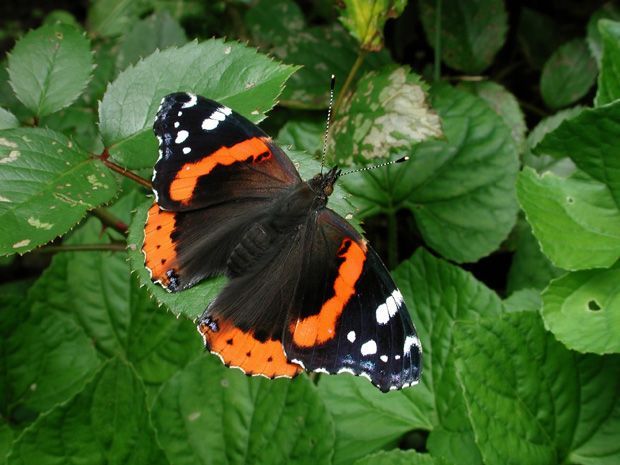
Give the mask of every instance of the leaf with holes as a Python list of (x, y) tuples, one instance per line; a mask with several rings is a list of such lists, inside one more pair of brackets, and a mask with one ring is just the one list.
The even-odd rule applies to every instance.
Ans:
[(71, 104), (82, 93), (91, 77), (93, 64), (89, 41), (80, 31), (69, 25), (58, 23), (44, 26), (27, 34), (18, 41), (9, 57), (8, 69), (11, 85), (20, 101), (38, 116), (46, 115), (57, 111)]
[(582, 174), (563, 179), (549, 172), (539, 176), (531, 168), (526, 168), (519, 176), (517, 184), (518, 197), (527, 219), (546, 256), (558, 267), (568, 270), (576, 270), (600, 267), (609, 267), (620, 258), (620, 212), (606, 186)]
[(592, 56), (584, 39), (576, 39), (558, 48), (545, 64), (541, 75), (540, 88), (544, 102), (549, 108), (556, 109), (570, 105), (584, 96), (594, 84), (597, 74), (596, 62)]
[(217, 100), (255, 122), (260, 121), (273, 106), (286, 80), (295, 71), (297, 67), (283, 65), (238, 43), (213, 39), (202, 43), (191, 42), (180, 48), (173, 47), (161, 52), (157, 51), (134, 66), (124, 70), (108, 88), (99, 107), (100, 128), (104, 143), (113, 159), (124, 166), (131, 168), (144, 168), (153, 166), (157, 155), (157, 143), (152, 132), (153, 119), (162, 98), (171, 92), (188, 91)]
[(542, 314), (546, 328), (553, 332), (557, 339), (573, 350), (600, 354), (613, 353), (620, 353), (620, 341), (617, 336), (620, 326), (620, 268), (617, 264), (609, 269), (580, 271), (568, 274), (553, 281), (543, 293), (543, 303)]
[(481, 0), (474, 2), (465, 2), (458, 0), (443, 0), (441, 6), (441, 16), (440, 23), (436, 20), (438, 3), (434, 0), (422, 0), (419, 5), (420, 16), (428, 44), (435, 47), (436, 41), (436, 25), (440, 24), (441, 51), (442, 59), (448, 66), (467, 73), (478, 74), (491, 65), (496, 54), (504, 44), (508, 27), (506, 11), (503, 0)]
[(116, 181), (111, 173), (98, 161), (92, 158), (63, 135), (47, 129), (18, 129), (4, 130), (0, 136), (0, 255), (26, 252), (65, 233), (81, 219), (87, 211), (111, 200), (117, 191)]
[(440, 120), (435, 111), (430, 108), (425, 85), (418, 76), (401, 67), (376, 73), (372, 72), (364, 76), (358, 83), (356, 91), (353, 97), (342, 110), (334, 124), (329, 151), (334, 154), (337, 164), (350, 164), (354, 162), (365, 162), (376, 157), (385, 157), (391, 154), (404, 155), (411, 154), (415, 145), (425, 140), (443, 136)]
[(602, 107), (591, 109), (584, 109), (575, 117), (565, 120), (553, 131), (547, 134), (537, 147), (535, 151), (559, 157), (569, 156), (579, 168), (596, 180), (607, 186), (613, 198), (617, 208), (620, 208), (620, 147), (614, 142), (620, 135), (620, 101)]
[(342, 182), (360, 206), (360, 216), (365, 217), (384, 212), (392, 213), (404, 208), (410, 210), (415, 217), (417, 226), (427, 244), (445, 257), (458, 262), (475, 261), (496, 249), (509, 233), (516, 221), (517, 205), (515, 193), (515, 180), (518, 170), (518, 154), (509, 129), (491, 108), (480, 98), (444, 85), (431, 88), (432, 106), (439, 112), (446, 140), (432, 140), (417, 144), (409, 162), (343, 178)]
[(204, 354), (186, 367), (164, 385), (154, 403), (152, 412), (153, 422), (158, 432), (158, 441), (162, 446), (170, 462), (180, 465), (201, 463), (256, 464), (276, 464), (299, 463), (330, 464), (334, 441), (333, 422), (315, 388), (304, 375), (293, 380), (285, 379), (269, 380), (245, 376), (238, 370), (226, 368), (214, 355)]
[(457, 363), (457, 375), (462, 386), (475, 436), (485, 463), (505, 463), (507, 457), (518, 457), (520, 463), (551, 465), (559, 463), (602, 464), (616, 464), (620, 459), (620, 446), (616, 433), (620, 427), (620, 356), (582, 355), (568, 350), (544, 329), (538, 312), (513, 312), (498, 318), (484, 318), (474, 322), (458, 322), (456, 334), (456, 349), (461, 355)]
[(67, 463), (78, 457), (85, 463), (94, 464), (106, 464), (163, 465), (168, 463), (165, 458), (155, 439), (155, 432), (150, 422), (143, 385), (130, 366), (115, 358), (106, 364), (86, 387), (68, 402), (58, 406), (46, 414), (39, 417), (15, 442), (7, 460), (7, 465), (24, 465), (34, 463)]

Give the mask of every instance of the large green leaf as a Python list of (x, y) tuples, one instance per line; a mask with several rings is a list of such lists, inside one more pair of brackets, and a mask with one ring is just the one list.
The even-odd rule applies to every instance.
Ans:
[(599, 29), (602, 39), (603, 47), (597, 93), (595, 100), (596, 105), (599, 106), (612, 102), (620, 98), (620, 22), (608, 20), (601, 20), (599, 23)]
[(338, 164), (350, 164), (354, 162), (364, 162), (377, 157), (385, 157), (392, 153), (407, 155), (411, 153), (414, 145), (428, 139), (440, 137), (442, 133), (439, 117), (429, 106), (425, 85), (418, 76), (410, 72), (407, 68), (402, 67), (367, 74), (358, 82), (355, 94), (340, 112), (334, 124), (329, 149)]
[(4, 130), (0, 134), (0, 254), (23, 253), (49, 241), (66, 232), (84, 216), (85, 212), (109, 200), (116, 194), (117, 186), (113, 175), (98, 161), (92, 158), (61, 134), (45, 129), (18, 129)]
[(155, 434), (149, 420), (149, 414), (146, 406), (144, 387), (130, 366), (116, 359), (109, 362), (83, 390), (68, 402), (57, 407), (41, 417), (17, 439), (8, 458), (9, 465), (81, 462), (91, 464), (117, 464), (148, 465), (168, 463), (155, 440)]
[(410, 450), (405, 451), (399, 450), (392, 450), (394, 451), (381, 452), (364, 457), (354, 462), (354, 465), (449, 465), (444, 461), (440, 461), (428, 454), (423, 454)]
[(152, 15), (134, 24), (132, 28), (123, 35), (116, 59), (117, 69), (121, 70), (156, 51), (161, 50), (173, 46), (181, 46), (187, 42), (187, 38), (184, 30), (167, 12), (161, 12)]
[(131, 29), (135, 23), (139, 20), (140, 15), (149, 9), (151, 2), (150, 0), (94, 0), (91, 7), (88, 10), (88, 16), (87, 20), (90, 32), (97, 36), (110, 37), (118, 36)]
[[(411, 259), (404, 262), (395, 270), (394, 277), (409, 308), (423, 347), (423, 367), (420, 385), (402, 391), (382, 394), (363, 380), (348, 376), (322, 377), (319, 385), (323, 398), (336, 421), (337, 443), (335, 463), (344, 464), (395, 442), (405, 433), (413, 429), (432, 430), (428, 445), (434, 456), (447, 458), (459, 464), (474, 464), (480, 461), (473, 438), (460, 388), (455, 375), (454, 364), (462, 355), (453, 348), (453, 329), (456, 321), (476, 321), (483, 316), (498, 316), (502, 311), (502, 304), (498, 296), (461, 269), (437, 258), (420, 249)], [(374, 424), (373, 428), (360, 428), (359, 424)]]
[(506, 237), (516, 221), (517, 205), (515, 193), (515, 180), (518, 169), (517, 151), (509, 129), (491, 108), (477, 96), (442, 85), (431, 89), (432, 105), (439, 113), (447, 140), (425, 142), (418, 144), (409, 162), (346, 177), (342, 180), (361, 206), (360, 215), (364, 217), (383, 212), (393, 212), (404, 207), (412, 211), (425, 242), (445, 257), (459, 262), (474, 261), (492, 252)]
[(209, 353), (191, 363), (163, 386), (153, 406), (153, 421), (157, 431), (157, 437), (171, 463), (196, 465), (217, 463), (240, 464), (330, 464), (334, 443), (333, 423), (314, 387), (305, 376), (292, 380), (285, 379), (269, 380), (247, 377), (237, 370), (224, 367), (218, 358)]
[(563, 121), (558, 128), (546, 135), (536, 148), (536, 151), (558, 157), (570, 156), (577, 166), (593, 178), (607, 186), (613, 197), (617, 208), (620, 208), (620, 147), (615, 142), (620, 136), (620, 101), (594, 109), (585, 109), (576, 116)]
[(220, 101), (255, 122), (260, 121), (275, 103), (284, 83), (297, 68), (280, 64), (248, 47), (232, 42), (213, 39), (202, 43), (192, 42), (180, 48), (173, 47), (161, 52), (157, 51), (134, 66), (123, 71), (107, 89), (99, 108), (100, 128), (104, 143), (113, 159), (130, 168), (144, 168), (153, 166), (157, 155), (157, 143), (152, 133), (152, 122), (162, 98), (170, 92), (189, 91)]
[(606, 186), (584, 175), (562, 178), (549, 172), (539, 176), (531, 168), (527, 168), (520, 174), (517, 184), (518, 198), (535, 235), (541, 245), (542, 250), (556, 266), (569, 270), (575, 270), (611, 266), (620, 256), (620, 212)]
[(521, 150), (524, 146), (527, 129), (524, 115), (515, 96), (503, 86), (493, 81), (464, 81), (458, 86), (480, 97), (501, 117), (504, 122), (511, 130), (511, 134), (518, 149)]
[(546, 328), (553, 332), (557, 339), (573, 350), (602, 354), (620, 352), (620, 340), (617, 336), (620, 329), (620, 267), (616, 265), (610, 269), (600, 270), (587, 270), (570, 273), (553, 281), (543, 294), (543, 303), (542, 314)]
[(514, 312), (499, 318), (487, 318), (474, 322), (460, 322), (456, 334), (456, 349), (461, 355), (457, 363), (457, 373), (464, 390), (469, 414), (479, 448), (486, 464), (525, 463), (532, 465), (566, 463), (615, 465), (620, 459), (620, 444), (617, 440), (617, 432), (620, 427), (620, 399), (617, 394), (620, 387), (620, 357), (603, 357), (577, 354), (568, 350), (545, 331), (539, 316), (536, 312)]
[(361, 49), (374, 51), (379, 50), (383, 47), (383, 29), (386, 21), (390, 18), (394, 18), (401, 15), (407, 4), (407, 0), (344, 0), (344, 9), (341, 14), (341, 21), (353, 36), (359, 42)]
[(504, 43), (508, 26), (507, 21), (507, 14), (502, 0), (481, 0), (465, 2), (458, 0), (441, 0), (441, 22), (437, 22), (438, 4), (437, 0), (421, 0), (419, 4), (420, 15), (428, 43), (435, 48), (437, 24), (440, 24), (441, 58), (448, 66), (467, 73), (479, 73), (488, 67), (493, 61), (495, 54), (500, 50)]
[(8, 68), (11, 84), (17, 96), (24, 105), (39, 116), (52, 113), (71, 104), (82, 92), (90, 79), (93, 65), (89, 41), (82, 33), (70, 25), (57, 23), (44, 26), (27, 34), (19, 40), (9, 57), (9, 64)]
[(584, 39), (575, 39), (558, 48), (545, 64), (542, 72), (540, 86), (543, 99), (547, 106), (553, 109), (557, 109), (570, 105), (584, 96), (594, 84), (597, 74), (596, 62), (592, 56)]

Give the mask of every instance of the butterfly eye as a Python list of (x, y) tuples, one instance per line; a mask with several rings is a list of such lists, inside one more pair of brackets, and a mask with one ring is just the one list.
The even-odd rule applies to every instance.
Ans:
[(324, 191), (325, 195), (329, 197), (333, 192), (333, 186), (334, 185), (330, 184), (326, 186), (325, 185)]

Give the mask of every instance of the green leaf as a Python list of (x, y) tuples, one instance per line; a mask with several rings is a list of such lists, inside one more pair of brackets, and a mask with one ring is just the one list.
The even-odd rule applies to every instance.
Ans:
[(109, 200), (115, 195), (117, 186), (112, 174), (97, 161), (77, 147), (63, 135), (47, 129), (10, 129), (0, 133), (0, 254), (23, 253), (49, 241), (66, 232), (84, 216), (85, 212)]
[(334, 124), (329, 149), (335, 155), (337, 164), (350, 164), (354, 161), (362, 162), (379, 157), (386, 157), (390, 153), (402, 155), (409, 154), (415, 144), (431, 138), (441, 137), (442, 133), (440, 121), (436, 113), (429, 108), (425, 86), (417, 75), (409, 72), (407, 68), (402, 67), (376, 73), (372, 72), (364, 76), (358, 83), (354, 96), (340, 112)]
[(122, 70), (139, 61), (140, 58), (144, 58), (157, 50), (161, 50), (173, 46), (181, 46), (187, 42), (187, 38), (184, 30), (167, 12), (159, 12), (148, 17), (134, 24), (131, 29), (124, 34), (119, 48), (116, 62), (117, 64), (117, 69)]
[(88, 10), (88, 16), (87, 21), (89, 31), (95, 35), (105, 37), (112, 37), (120, 35), (129, 30), (139, 19), (140, 15), (147, 11), (150, 7), (150, 0), (94, 0), (92, 5)]
[[(148, 271), (144, 265), (145, 261), (142, 246), (144, 239), (144, 227), (147, 217), (148, 210), (154, 202), (150, 200), (139, 205), (131, 222), (128, 238), (128, 249), (131, 266), (136, 273), (140, 282), (156, 300), (160, 304), (165, 306), (176, 314), (183, 314), (193, 320), (202, 314), (209, 303), (214, 300), (225, 282), (223, 277), (209, 279), (189, 289), (175, 293), (168, 292), (159, 285), (152, 282)], [(360, 230), (359, 221), (353, 214), (355, 207), (346, 197), (343, 187), (337, 184), (333, 193), (329, 200), (329, 207), (344, 217), (355, 227)], [(286, 152), (294, 163), (303, 179), (309, 179), (320, 171), (320, 163), (307, 154), (286, 149)]]
[(136, 65), (122, 72), (108, 88), (99, 107), (100, 128), (105, 146), (109, 148), (110, 156), (124, 166), (131, 168), (151, 167), (155, 162), (157, 151), (157, 142), (152, 133), (152, 122), (161, 99), (170, 92), (189, 91), (217, 100), (256, 122), (262, 119), (266, 111), (272, 108), (285, 82), (297, 68), (280, 64), (240, 44), (213, 39), (202, 43), (192, 42), (180, 48), (173, 47), (161, 52), (157, 51)]
[(163, 386), (154, 404), (152, 413), (158, 439), (170, 462), (178, 465), (216, 463), (241, 464), (274, 464), (297, 463), (330, 464), (334, 443), (333, 423), (314, 387), (305, 376), (301, 376), (293, 380), (284, 379), (270, 380), (247, 377), (237, 370), (226, 368), (214, 355), (206, 354), (191, 363)]
[(50, 24), (61, 23), (66, 24), (72, 26), (77, 29), (82, 29), (82, 27), (73, 14), (68, 11), (60, 9), (52, 10), (45, 18), (43, 22), (44, 25)]
[(585, 96), (596, 80), (597, 72), (596, 63), (592, 56), (584, 39), (575, 39), (559, 47), (547, 61), (542, 72), (540, 84), (541, 94), (546, 105), (554, 110), (570, 105)]
[(524, 164), (533, 168), (541, 173), (545, 171), (551, 171), (559, 175), (567, 176), (573, 173), (575, 169), (574, 163), (568, 158), (568, 154), (563, 154), (563, 157), (558, 158), (552, 154), (545, 153), (537, 146), (548, 133), (556, 129), (564, 120), (572, 118), (578, 115), (584, 108), (580, 106), (576, 106), (568, 109), (562, 110), (552, 115), (541, 120), (529, 133), (527, 139), (527, 146), (523, 158)]
[(255, 3), (253, 8), (249, 8), (244, 17), (244, 21), (256, 44), (262, 47), (268, 47), (274, 44), (279, 44), (287, 41), (292, 36), (302, 33), (306, 27), (305, 19), (301, 8), (292, 0), (260, 0)]
[(436, 460), (435, 458), (428, 454), (424, 454), (411, 450), (404, 451), (400, 450), (391, 450), (393, 451), (381, 452), (367, 456), (354, 462), (354, 465), (445, 465), (445, 462)]
[(407, 0), (344, 0), (344, 4), (345, 8), (341, 14), (340, 20), (359, 43), (362, 49), (372, 51), (376, 51), (383, 48), (383, 29), (386, 21), (390, 18), (395, 18), (401, 15), (407, 4)]
[(79, 31), (69, 25), (57, 23), (52, 25), (47, 25), (30, 32), (18, 41), (9, 57), (8, 69), (12, 86), (17, 96), (23, 104), (39, 116), (53, 113), (71, 104), (83, 91), (91, 77), (93, 63), (88, 39)]
[(507, 283), (507, 291), (509, 294), (522, 289), (533, 288), (539, 290), (543, 289), (549, 284), (550, 280), (564, 273), (563, 271), (553, 266), (547, 257), (542, 253), (540, 244), (534, 236), (528, 223), (521, 219), (517, 226), (517, 235), (516, 248), (508, 274)]
[(614, 101), (620, 98), (620, 22), (608, 20), (601, 20), (598, 25), (603, 45), (597, 93), (595, 100), (596, 106), (601, 106)]
[(277, 141), (280, 146), (284, 146), (289, 145), (293, 147), (297, 150), (302, 150), (312, 155), (316, 155), (322, 150), (325, 127), (325, 120), (322, 118), (298, 118), (296, 119), (290, 119), (283, 125), (278, 134)]
[(52, 115), (41, 118), (41, 125), (49, 129), (60, 132), (71, 138), (81, 148), (90, 153), (101, 153), (104, 149), (98, 129), (98, 123), (96, 115), (91, 108), (77, 105), (73, 105)]
[(535, 235), (541, 245), (541, 249), (554, 265), (567, 270), (575, 270), (611, 266), (620, 256), (620, 212), (606, 186), (585, 176), (575, 176), (565, 179), (548, 172), (540, 176), (527, 167), (519, 176), (517, 187), (518, 198)]
[(34, 463), (66, 463), (78, 459), (87, 464), (167, 464), (164, 455), (157, 445), (146, 406), (144, 389), (140, 381), (129, 366), (117, 359), (108, 363), (86, 387), (69, 402), (61, 405), (40, 418), (17, 439), (8, 458), (8, 465), (18, 465)]
[(604, 4), (597, 10), (591, 16), (587, 26), (587, 40), (590, 51), (596, 60), (600, 68), (604, 45), (603, 46), (604, 39), (599, 29), (599, 20), (606, 18), (616, 21), (620, 20), (620, 8), (612, 2)]
[(535, 465), (564, 463), (609, 464), (617, 463), (620, 458), (620, 446), (614, 433), (620, 426), (620, 399), (617, 395), (620, 384), (620, 357), (581, 356), (568, 350), (543, 329), (539, 314), (532, 312), (516, 312), (497, 318), (486, 318), (475, 322), (459, 323), (456, 335), (456, 349), (461, 355), (457, 364), (457, 375), (463, 387), (471, 421), (484, 463), (505, 463), (513, 461)]
[[(474, 2), (465, 2), (457, 0), (443, 0), (441, 6), (440, 32), (441, 48), (441, 57), (444, 63), (452, 68), (472, 74), (478, 74), (491, 65), (495, 55), (503, 46), (508, 28), (506, 11), (502, 0), (481, 0)], [(436, 47), (437, 4), (436, 0), (422, 0), (419, 4), (421, 21), (426, 35), (427, 41), (432, 47)]]
[(446, 139), (441, 141), (428, 141), (418, 144), (409, 162), (344, 178), (343, 182), (359, 204), (361, 217), (365, 217), (382, 212), (393, 212), (405, 207), (410, 210), (426, 243), (445, 257), (458, 262), (475, 261), (496, 249), (509, 233), (516, 221), (517, 205), (515, 193), (515, 180), (518, 169), (517, 151), (508, 128), (486, 103), (479, 98), (444, 85), (431, 89), (432, 105), (439, 113)]
[(511, 130), (512, 136), (519, 151), (523, 148), (525, 141), (525, 136), (527, 129), (524, 115), (515, 96), (503, 86), (493, 81), (464, 81), (458, 86), (481, 98), (501, 117), (504, 122)]
[(615, 143), (615, 139), (620, 137), (620, 101), (606, 106), (593, 109), (585, 109), (573, 118), (564, 120), (557, 129), (547, 134), (536, 150), (556, 157), (569, 156), (579, 168), (596, 180), (604, 184), (609, 188), (617, 208), (620, 208), (620, 147)]
[(609, 269), (580, 271), (568, 274), (553, 281), (543, 294), (543, 302), (542, 315), (547, 329), (554, 333), (557, 339), (573, 350), (602, 354), (620, 352), (620, 341), (617, 336), (620, 324), (620, 268), (617, 264)]
[(19, 127), (19, 122), (17, 118), (13, 114), (7, 110), (0, 108), (0, 130), (7, 129), (15, 128)]
[[(405, 433), (413, 429), (432, 430), (427, 446), (434, 456), (453, 459), (454, 463), (476, 463), (477, 451), (468, 422), (465, 407), (454, 372), (454, 363), (461, 355), (452, 348), (453, 329), (455, 321), (476, 321), (483, 316), (498, 316), (502, 311), (502, 304), (498, 296), (461, 269), (435, 257), (419, 248), (412, 258), (403, 262), (392, 274), (403, 295), (417, 328), (423, 349), (423, 367), (420, 385), (402, 391), (382, 394), (359, 378), (344, 376), (322, 377), (319, 386), (323, 398), (336, 421), (337, 441), (335, 464), (345, 464), (395, 442)], [(360, 428), (359, 424), (372, 424), (373, 428)]]
[(504, 300), (504, 305), (507, 312), (528, 311), (538, 312), (542, 306), (542, 301), (540, 292), (538, 289), (527, 288), (514, 291), (509, 297)]
[(536, 70), (540, 70), (548, 58), (562, 43), (565, 39), (563, 30), (565, 25), (559, 23), (554, 17), (544, 14), (539, 11), (525, 6), (521, 6), (520, 11), (517, 28), (517, 38), (520, 50), (523, 54), (529, 65)]
[(10, 450), (12, 443), (14, 439), (14, 435), (13, 431), (8, 424), (4, 420), (0, 420), (0, 464), (5, 465), (6, 461), (5, 455), (6, 456)]
[[(86, 382), (97, 370), (99, 363), (96, 352), (91, 341), (77, 324), (69, 317), (56, 310), (49, 309), (44, 301), (35, 301), (30, 303), (34, 307), (31, 317), (20, 325), (11, 335), (6, 348), (7, 352), (5, 362), (8, 373), (8, 388), (11, 395), (10, 411), (18, 405), (34, 412), (43, 412), (68, 399), (81, 390)], [(67, 301), (68, 307), (74, 307)]]

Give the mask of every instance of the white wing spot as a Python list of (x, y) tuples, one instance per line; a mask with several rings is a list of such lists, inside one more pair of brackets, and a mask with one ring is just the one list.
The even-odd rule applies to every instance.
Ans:
[(189, 108), (195, 106), (197, 102), (197, 96), (193, 94), (187, 93), (187, 94), (190, 98), (190, 100), (182, 105), (182, 108)]
[(376, 311), (376, 319), (377, 323), (382, 324), (387, 324), (390, 319), (395, 315), (396, 315), (403, 301), (402, 295), (398, 289), (395, 289), (390, 296), (388, 296), (384, 304), (379, 305)]
[(191, 148), (189, 147), (184, 147), (182, 150), (184, 154), (187, 154), (191, 152)]
[(232, 111), (229, 107), (223, 106), (222, 107), (218, 109), (227, 116), (231, 114), (232, 112)]
[(420, 346), (417, 336), (413, 335), (411, 336), (407, 336), (405, 339), (403, 347), (403, 353), (409, 353), (411, 349), (413, 346), (418, 347)]
[(388, 359), (388, 356), (386, 355), (381, 355), (379, 359), (385, 363), (387, 363)]
[(175, 140), (175, 144), (179, 144), (185, 141), (189, 135), (189, 132), (185, 130), (180, 130), (182, 131), (179, 131)]
[(214, 112), (213, 112), (210, 118), (219, 121), (223, 121), (226, 119), (226, 115), (222, 112), (218, 110)]
[(174, 122), (174, 128), (178, 128), (180, 125), (181, 124), (177, 121), (178, 122)]
[(395, 355), (395, 360), (400, 360), (401, 358), (401, 356), (399, 355)]
[(181, 117), (182, 115), (182, 111), (179, 111), (177, 115), (179, 116), (177, 117)]
[(352, 344), (356, 339), (356, 335), (355, 331), (351, 331), (347, 334), (347, 338)]
[(215, 129), (218, 125), (218, 121), (210, 118), (208, 118), (203, 121), (202, 125), (202, 129), (208, 131)]
[(365, 343), (361, 346), (361, 354), (365, 356), (375, 354), (377, 351), (377, 345), (375, 341), (371, 339)]

